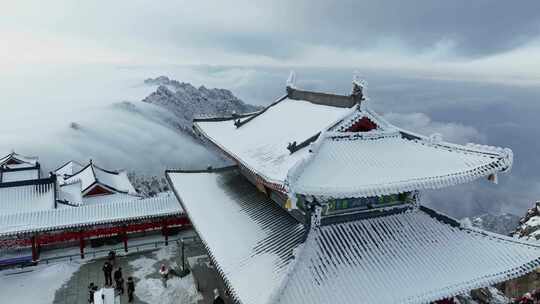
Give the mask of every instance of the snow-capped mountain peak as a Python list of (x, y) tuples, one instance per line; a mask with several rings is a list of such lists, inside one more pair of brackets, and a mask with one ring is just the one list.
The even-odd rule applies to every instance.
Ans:
[(242, 113), (253, 112), (259, 108), (245, 103), (234, 95), (230, 90), (215, 88), (210, 89), (203, 86), (197, 88), (191, 84), (170, 79), (165, 76), (158, 76), (160, 77), (147, 79), (143, 82), (148, 85), (158, 86), (155, 91), (141, 101), (163, 107), (179, 118), (179, 124), (183, 125), (186, 130), (190, 130), (193, 117), (203, 114), (206, 115), (229, 115), (233, 113)]

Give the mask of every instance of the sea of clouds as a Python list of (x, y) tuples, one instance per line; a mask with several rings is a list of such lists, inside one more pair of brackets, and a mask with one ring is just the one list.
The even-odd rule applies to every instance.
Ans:
[[(259, 105), (269, 104), (285, 92), (285, 82), (290, 70), (282, 68), (195, 66), (136, 66), (124, 67), (88, 65), (71, 67), (51, 67), (39, 69), (18, 69), (16, 73), (0, 73), (1, 93), (0, 154), (8, 153), (13, 149), (22, 154), (38, 155), (46, 169), (51, 169), (70, 159), (82, 162), (92, 159), (103, 166), (112, 169), (124, 168), (142, 173), (160, 175), (167, 168), (199, 168), (223, 163), (222, 159), (190, 136), (178, 132), (167, 120), (174, 119), (171, 114), (155, 106), (139, 102), (155, 88), (142, 84), (145, 78), (163, 75), (198, 86), (226, 88), (248, 103)], [(499, 186), (483, 181), (439, 191), (427, 192), (424, 198), (426, 203), (457, 217), (473, 215), (485, 212), (508, 212), (520, 214), (536, 200), (540, 198), (540, 163), (537, 156), (540, 151), (540, 145), (535, 137), (540, 128), (536, 117), (540, 110), (540, 87), (481, 80), (459, 80), (454, 77), (430, 77), (401, 72), (366, 69), (361, 71), (368, 82), (369, 105), (396, 125), (426, 135), (439, 132), (445, 140), (460, 143), (474, 142), (513, 148), (515, 155), (515, 165), (511, 174), (501, 176)], [(297, 85), (303, 88), (349, 94), (353, 69), (297, 68)]]

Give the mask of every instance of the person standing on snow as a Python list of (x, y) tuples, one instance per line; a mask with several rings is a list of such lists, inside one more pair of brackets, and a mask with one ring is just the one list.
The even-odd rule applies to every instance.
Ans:
[(95, 283), (91, 282), (88, 287), (89, 297), (88, 302), (91, 304), (95, 303), (94, 302), (94, 293), (97, 291), (98, 287), (93, 284)]
[(105, 262), (103, 267), (102, 269), (104, 274), (105, 280), (105, 286), (109, 286), (112, 285), (112, 276), (113, 266), (108, 261), (106, 262)]
[(134, 281), (132, 277), (128, 277), (127, 284), (128, 301), (129, 303), (133, 302), (134, 297), (133, 297), (135, 289), (135, 285)]
[(122, 274), (122, 270), (120, 266), (114, 273), (114, 278), (116, 286), (116, 289), (120, 291), (121, 294), (124, 294), (124, 288), (123, 283), (124, 285), (124, 280)]
[(159, 270), (159, 272), (163, 279), (167, 280), (168, 278), (169, 273), (169, 269), (167, 268), (165, 264), (162, 264)]

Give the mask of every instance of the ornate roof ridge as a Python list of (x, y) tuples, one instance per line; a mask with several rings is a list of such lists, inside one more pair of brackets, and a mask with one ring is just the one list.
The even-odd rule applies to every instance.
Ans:
[(357, 104), (361, 103), (362, 99), (359, 98), (358, 95), (342, 95), (331, 93), (318, 92), (314, 91), (302, 90), (292, 87), (288, 86), (286, 89), (288, 98), (294, 100), (301, 100), (310, 102), (316, 104), (329, 106), (346, 108), (350, 108)]

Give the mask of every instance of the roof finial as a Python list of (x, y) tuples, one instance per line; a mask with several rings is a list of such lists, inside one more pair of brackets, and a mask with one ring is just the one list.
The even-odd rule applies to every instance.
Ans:
[(364, 100), (365, 100), (365, 97), (364, 90), (367, 85), (366, 81), (361, 79), (357, 70), (353, 74), (353, 79), (352, 83), (353, 85), (351, 94), (357, 103), (359, 103)]
[(295, 70), (291, 70), (288, 78), (286, 83), (287, 87), (294, 88), (296, 87), (296, 75), (294, 71)]

